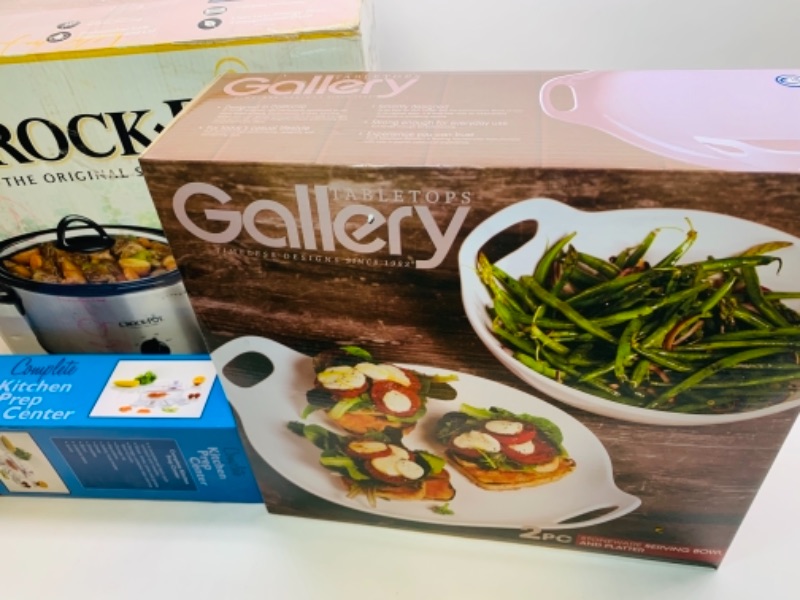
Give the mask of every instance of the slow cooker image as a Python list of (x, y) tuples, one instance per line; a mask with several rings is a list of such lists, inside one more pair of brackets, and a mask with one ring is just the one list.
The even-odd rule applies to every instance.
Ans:
[(165, 237), (160, 230), (136, 226), (100, 225), (80, 215), (69, 215), (61, 220), (55, 229), (27, 233), (0, 242), (0, 303), (14, 304), (45, 351), (58, 354), (79, 353), (190, 354), (207, 352), (200, 329)]

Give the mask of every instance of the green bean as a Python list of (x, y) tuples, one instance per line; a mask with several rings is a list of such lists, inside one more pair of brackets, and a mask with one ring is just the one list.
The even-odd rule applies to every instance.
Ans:
[(552, 293), (558, 297), (562, 297), (562, 291), (566, 289), (570, 280), (570, 272), (576, 268), (577, 255), (571, 254), (564, 257), (564, 259), (561, 263), (557, 263), (560, 268), (552, 288)]
[(743, 267), (754, 267), (767, 265), (773, 262), (781, 262), (779, 258), (771, 256), (739, 256), (720, 259), (712, 259), (701, 262), (688, 264), (684, 267), (696, 267), (702, 272), (708, 274), (716, 272), (725, 272), (742, 268)]
[(741, 270), (745, 284), (747, 293), (754, 306), (761, 312), (762, 316), (775, 325), (779, 327), (784, 327), (789, 326), (788, 322), (763, 295), (757, 273), (754, 268), (750, 266), (746, 266)]
[(635, 349), (637, 353), (654, 363), (666, 368), (679, 372), (691, 372), (695, 371), (695, 367), (692, 366), (656, 350), (650, 350), (640, 347), (636, 347)]
[(585, 264), (592, 269), (603, 276), (607, 279), (611, 279), (619, 275), (621, 269), (612, 263), (603, 259), (582, 252), (578, 252), (577, 254), (579, 261)]
[(670, 274), (671, 270), (660, 270), (652, 269), (652, 270), (633, 273), (628, 275), (624, 275), (586, 290), (571, 297), (567, 301), (573, 306), (578, 307), (596, 299), (606, 297), (611, 291), (618, 291), (628, 286), (641, 280), (649, 281), (658, 277)]
[(514, 277), (479, 256), (478, 274), (492, 297), (493, 332), (521, 363), (533, 371), (580, 390), (615, 402), (648, 409), (687, 412), (717, 413), (747, 410), (784, 401), (800, 388), (800, 316), (780, 300), (799, 297), (799, 293), (762, 291), (756, 269), (781, 261), (768, 253), (785, 245), (781, 242), (761, 244), (742, 254), (679, 264), (698, 236), (692, 227), (682, 242), (652, 267), (642, 262), (659, 230), (653, 229), (641, 243), (608, 260), (578, 250), (570, 244), (575, 234), (566, 235), (547, 248), (530, 275)]
[(641, 328), (642, 324), (642, 320), (638, 317), (631, 320), (625, 328), (619, 340), (614, 365), (614, 372), (617, 378), (621, 382), (626, 382), (628, 379), (626, 371), (628, 366), (635, 360), (636, 356), (633, 350), (633, 342)]
[(703, 314), (710, 312), (713, 308), (717, 306), (722, 299), (727, 296), (737, 281), (737, 276), (732, 276), (727, 279), (706, 301), (704, 301), (700, 307), (699, 312)]
[(563, 379), (563, 374), (549, 365), (545, 362), (536, 360), (524, 353), (518, 353), (513, 356), (519, 361), (536, 372), (555, 380), (560, 381)]
[(609, 363), (584, 374), (579, 377), (579, 381), (584, 382), (590, 381), (614, 371), (616, 364), (616, 360), (615, 362)]
[(670, 389), (658, 396), (647, 405), (648, 408), (658, 408), (662, 406), (669, 400), (677, 396), (682, 392), (722, 370), (743, 362), (750, 360), (784, 352), (786, 349), (774, 348), (759, 348), (744, 351), (728, 356), (705, 367), (697, 371)]
[(531, 326), (529, 330), (533, 339), (542, 343), (546, 347), (559, 354), (567, 354), (571, 351), (567, 347), (548, 336), (534, 323)]
[(576, 310), (563, 301), (551, 294), (540, 285), (536, 279), (528, 279), (527, 284), (536, 297), (544, 303), (560, 312), (569, 320), (582, 329), (594, 335), (611, 343), (616, 343), (616, 338), (584, 317)]
[(547, 249), (537, 264), (532, 275), (540, 285), (545, 283), (550, 272), (551, 267), (556, 258), (562, 251), (565, 246), (578, 234), (574, 232), (563, 237)]
[(487, 281), (491, 282), (490, 290), (493, 296), (497, 296), (502, 294), (502, 289), (497, 287), (496, 282), (511, 295), (511, 299), (522, 309), (522, 305), (527, 305), (532, 311), (536, 306), (531, 304), (531, 299), (519, 282), (496, 265), (489, 262), (485, 255), (482, 254), (478, 256), (479, 265), (478, 269), (484, 284), (488, 286)]
[(770, 301), (785, 299), (800, 299), (800, 292), (777, 292), (772, 291), (763, 293), (764, 298)]
[(645, 316), (651, 314), (660, 308), (686, 300), (687, 298), (691, 298), (708, 288), (710, 284), (705, 283), (692, 288), (676, 293), (652, 304), (600, 318), (594, 320), (594, 325), (600, 327), (604, 327), (626, 322), (632, 319)]
[(629, 383), (633, 388), (637, 388), (641, 386), (645, 379), (649, 374), (652, 363), (647, 359), (640, 359), (636, 364), (633, 370)]
[(732, 349), (754, 347), (775, 347), (784, 348), (787, 350), (800, 350), (800, 341), (795, 342), (777, 339), (777, 340), (768, 339), (750, 340), (746, 340), (737, 339), (729, 341), (717, 341), (706, 343), (702, 343), (687, 345), (682, 348), (684, 352), (702, 352), (726, 349)]
[(661, 229), (655, 229), (650, 232), (647, 235), (639, 245), (631, 249), (621, 264), (617, 263), (622, 269), (635, 267), (648, 251), (660, 230)]
[(775, 328), (768, 330), (750, 330), (738, 331), (710, 336), (705, 338), (705, 342), (711, 342), (727, 340), (749, 340), (768, 339), (778, 337), (800, 337), (800, 328), (796, 327), (786, 327), (782, 328)]
[(765, 330), (772, 328), (772, 323), (744, 308), (737, 307), (733, 309), (732, 314), (733, 318), (743, 322), (748, 325)]
[(606, 280), (593, 273), (587, 271), (581, 268), (580, 264), (576, 264), (572, 269), (568, 271), (567, 276), (569, 282), (583, 288), (590, 288)]
[(787, 374), (783, 374), (736, 381), (713, 382), (701, 383), (694, 385), (695, 389), (723, 389), (760, 386), (797, 380), (800, 380), (800, 373), (793, 373)]
[(515, 332), (521, 328), (519, 325), (520, 321), (524, 319), (524, 314), (519, 312), (513, 307), (507, 304), (498, 298), (495, 302), (493, 306), (496, 316), (507, 330)]
[(528, 339), (514, 334), (503, 327), (498, 327), (493, 323), (492, 332), (517, 349), (532, 355), (538, 355), (539, 347)]
[(692, 226), (687, 233), (685, 240), (682, 243), (655, 265), (657, 268), (661, 268), (671, 266), (677, 263), (677, 262), (691, 247), (694, 243), (697, 237), (697, 233)]

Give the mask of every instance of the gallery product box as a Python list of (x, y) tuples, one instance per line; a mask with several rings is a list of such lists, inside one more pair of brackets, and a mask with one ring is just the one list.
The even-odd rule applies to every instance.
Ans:
[[(85, 268), (95, 260), (70, 238), (78, 236), (101, 238), (105, 230), (112, 240), (162, 239), (161, 225), (149, 197), (137, 157), (196, 94), (221, 73), (269, 70), (363, 70), (373, 68), (371, 0), (261, 0), (254, 2), (219, 0), (82, 0), (66, 4), (52, 0), (26, 1), (0, 5), (0, 333), (1, 345), (14, 353), (149, 353), (157, 351), (193, 353), (206, 351), (174, 262), (144, 257), (151, 265), (149, 273), (123, 268), (117, 253), (98, 270)], [(55, 323), (50, 315), (54, 303), (66, 314)], [(31, 264), (30, 255), (48, 253), (51, 258)], [(77, 281), (89, 281), (93, 288), (67, 287)], [(62, 266), (64, 255), (74, 270)], [(107, 249), (100, 242), (93, 249)]]
[(269, 511), (704, 565), (719, 566), (798, 412), (800, 150), (797, 111), (800, 76), (784, 71), (665, 71), (661, 72), (262, 74), (224, 76), (188, 107), (141, 158), (146, 178), (230, 401), (239, 415), (257, 477)]
[(188, 355), (152, 358), (126, 355), (17, 355), (0, 357), (0, 494), (142, 499), (242, 502), (261, 501), (231, 410), (208, 355)]

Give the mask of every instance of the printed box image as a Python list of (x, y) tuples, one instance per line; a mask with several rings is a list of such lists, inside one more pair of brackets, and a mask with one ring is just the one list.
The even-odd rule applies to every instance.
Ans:
[(243, 436), (267, 508), (273, 513), (413, 529), (718, 567), (798, 413), (799, 206), (800, 188), (795, 74), (779, 71), (513, 72), (509, 73), (267, 73), (223, 76), (192, 102), (141, 157), (145, 178)]
[(151, 357), (108, 355), (67, 355), (56, 357), (41, 355), (0, 355), (0, 494), (23, 495), (27, 494), (81, 497), (242, 502), (260, 502), (258, 490), (229, 405), (218, 380), (212, 361), (207, 355)]
[(0, 353), (78, 353), (191, 354), (208, 352), (143, 178), (137, 157), (196, 94), (222, 73), (270, 70), (363, 70), (373, 68), (372, 9), (370, 0), (262, 0), (255, 2), (192, 0), (81, 0), (67, 5), (51, 0), (0, 5), (0, 236)]

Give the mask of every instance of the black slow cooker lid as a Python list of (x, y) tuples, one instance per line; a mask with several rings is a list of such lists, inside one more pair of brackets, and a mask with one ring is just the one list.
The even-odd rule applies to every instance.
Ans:
[(141, 226), (101, 225), (81, 215), (68, 215), (60, 220), (56, 228), (26, 233), (0, 242), (0, 282), (8, 286), (29, 291), (59, 296), (80, 297), (97, 297), (119, 295), (172, 285), (181, 281), (180, 272), (174, 270), (136, 280), (123, 282), (72, 284), (39, 282), (16, 275), (7, 269), (2, 263), (2, 259), (32, 248), (41, 243), (54, 242), (59, 249), (71, 252), (95, 252), (110, 248), (115, 242), (114, 235), (134, 235), (153, 239), (168, 244), (162, 230)]

